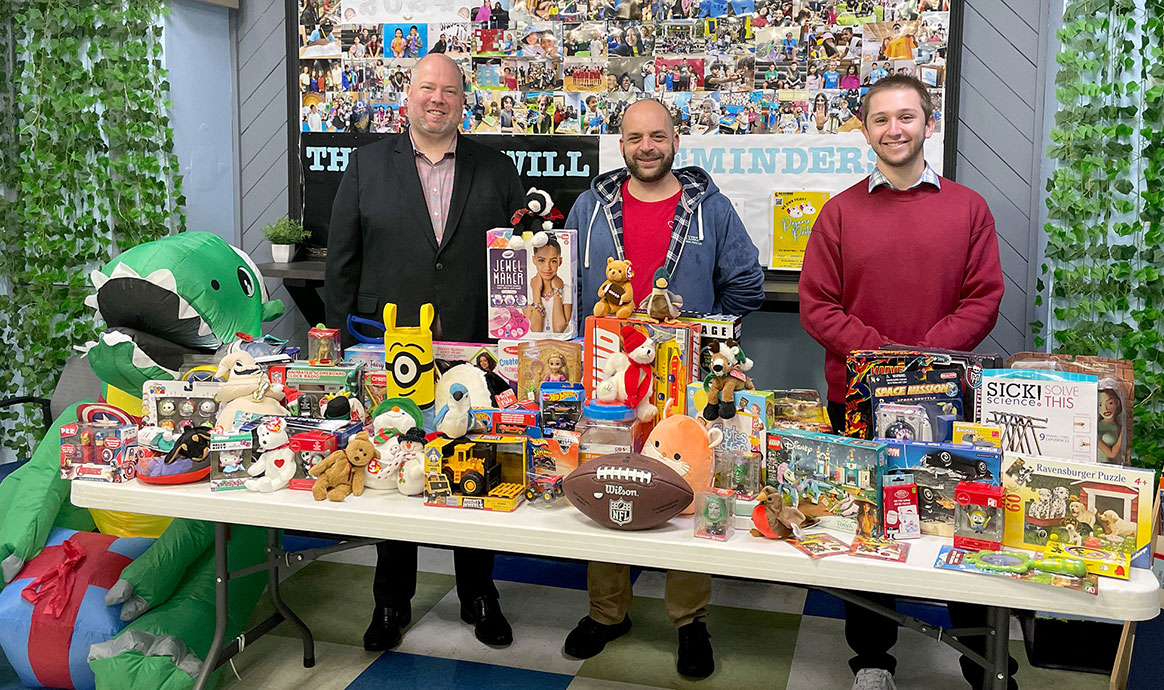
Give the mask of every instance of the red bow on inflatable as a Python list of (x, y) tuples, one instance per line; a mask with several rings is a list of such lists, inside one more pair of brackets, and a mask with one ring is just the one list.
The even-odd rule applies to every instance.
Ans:
[[(515, 212), (511, 219), (511, 224), (518, 224), (523, 216), (528, 215), (532, 215), (536, 217), (541, 217), (531, 210), (527, 208), (522, 208)], [(550, 213), (543, 218), (551, 221), (565, 218), (558, 208), (556, 206), (551, 208)]]
[(67, 605), (72, 591), (77, 570), (85, 557), (84, 551), (69, 539), (60, 544), (65, 554), (64, 559), (55, 567), (44, 573), (31, 582), (22, 592), (22, 597), (34, 605), (42, 600), (46, 600), (45, 613), (53, 617), (60, 617)]

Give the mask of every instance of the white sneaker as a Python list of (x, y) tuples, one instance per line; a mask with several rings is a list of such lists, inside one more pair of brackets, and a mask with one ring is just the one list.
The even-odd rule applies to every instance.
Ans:
[(896, 690), (892, 675), (887, 670), (867, 668), (861, 670), (856, 674), (852, 690)]

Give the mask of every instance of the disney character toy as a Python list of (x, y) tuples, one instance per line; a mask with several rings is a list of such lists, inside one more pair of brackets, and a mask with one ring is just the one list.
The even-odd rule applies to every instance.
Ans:
[(633, 270), (630, 260), (617, 260), (608, 256), (606, 271), (606, 279), (599, 288), (598, 293), (599, 301), (595, 304), (593, 312), (595, 316), (613, 315), (624, 319), (630, 316), (636, 306), (631, 281)]
[[(283, 384), (272, 384), (269, 378), (256, 363), (254, 357), (246, 351), (239, 351), (223, 357), (218, 366), (215, 376), (224, 381), (219, 388), (218, 396), (221, 403), (215, 425), (226, 431), (234, 430), (251, 417), (266, 416), (285, 416), (289, 413), (280, 402), (284, 397)], [(247, 413), (243, 420), (236, 416), (239, 412)]]
[(278, 417), (272, 417), (256, 429), (258, 447), (262, 452), (258, 459), (245, 469), (252, 478), (246, 480), (244, 484), (247, 489), (252, 491), (267, 492), (275, 491), (286, 487), (296, 472), (294, 454), (289, 447), (289, 440), (284, 420)]
[(653, 279), (653, 287), (647, 303), (647, 314), (649, 319), (655, 322), (671, 322), (678, 318), (683, 302), (682, 297), (668, 289), (670, 281), (665, 267), (660, 267), (656, 272)]

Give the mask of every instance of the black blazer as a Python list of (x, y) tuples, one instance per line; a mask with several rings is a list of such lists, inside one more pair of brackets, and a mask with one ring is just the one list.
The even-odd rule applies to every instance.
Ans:
[(417, 326), (421, 304), (433, 302), (444, 340), (482, 342), (488, 338), (485, 231), (495, 227), (511, 227), (511, 215), (524, 205), (525, 194), (517, 170), (509, 157), (495, 149), (458, 135), (452, 199), (442, 242), (438, 247), (415, 164), (415, 153), (408, 133), (390, 136), (352, 152), (333, 203), (325, 275), (325, 301), (327, 326), (341, 328), (345, 347), (354, 341), (345, 328), (348, 313), (381, 322), (384, 303), (393, 302), (398, 306), (397, 325)]

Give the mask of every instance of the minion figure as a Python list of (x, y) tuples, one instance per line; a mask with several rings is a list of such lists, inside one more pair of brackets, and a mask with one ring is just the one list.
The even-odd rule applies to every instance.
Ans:
[(420, 309), (420, 325), (416, 327), (396, 327), (396, 304), (387, 303), (383, 313), (385, 328), (384, 339), (387, 376), (386, 398), (403, 397), (410, 399), (422, 409), (433, 406), (435, 396), (434, 361), (431, 326), (434, 319), (435, 310), (432, 304), (423, 304)]

